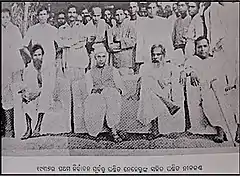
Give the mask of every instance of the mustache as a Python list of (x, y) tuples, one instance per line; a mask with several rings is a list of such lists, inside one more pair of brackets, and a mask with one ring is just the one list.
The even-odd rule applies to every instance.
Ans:
[(152, 63), (160, 63), (160, 61), (156, 59), (154, 59), (153, 58)]

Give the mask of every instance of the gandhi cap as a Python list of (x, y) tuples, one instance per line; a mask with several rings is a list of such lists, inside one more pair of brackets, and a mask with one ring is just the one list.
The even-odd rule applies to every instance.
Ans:
[(105, 52), (103, 53), (107, 52), (106, 48), (105, 48), (104, 44), (100, 43), (96, 44), (95, 44), (92, 46), (94, 50), (95, 55), (97, 53)]

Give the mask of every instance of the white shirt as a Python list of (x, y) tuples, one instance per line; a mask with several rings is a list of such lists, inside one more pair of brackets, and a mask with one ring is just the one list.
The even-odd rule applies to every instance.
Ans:
[(166, 48), (167, 52), (167, 53), (171, 53), (171, 52), (173, 49), (171, 41), (171, 33), (170, 26), (166, 18), (158, 17), (158, 16), (151, 19), (151, 18), (144, 20), (144, 28), (141, 32), (140, 36), (142, 36), (142, 42), (142, 46), (139, 46), (138, 50), (139, 50), (141, 54), (140, 54), (143, 58), (141, 59), (145, 62), (151, 62), (151, 58), (150, 51), (153, 44), (161, 44)]
[(63, 51), (63, 58), (67, 63), (68, 66), (71, 67), (85, 68), (88, 66), (89, 62), (89, 60), (86, 48), (85, 49), (86, 41), (86, 32), (84, 26), (79, 26), (75, 25), (74, 24), (72, 28), (68, 23), (64, 23), (66, 24), (60, 27), (58, 32), (60, 44), (60, 46), (70, 46), (70, 48), (65, 48)]
[(30, 27), (27, 32), (25, 37), (24, 38), (23, 45), (27, 47), (32, 39), (32, 45), (39, 44), (43, 47), (45, 54), (42, 67), (51, 66), (49, 65), (53, 66), (55, 62), (56, 52), (54, 44), (54, 41), (58, 42), (57, 28), (47, 23), (43, 25), (42, 25), (39, 23), (35, 25)]

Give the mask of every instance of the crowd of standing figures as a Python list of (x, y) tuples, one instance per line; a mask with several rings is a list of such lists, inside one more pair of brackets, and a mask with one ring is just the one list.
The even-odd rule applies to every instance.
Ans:
[[(239, 46), (238, 19), (239, 4), (235, 2), (171, 2), (164, 6), (163, 3), (153, 2), (147, 2), (145, 8), (139, 6), (138, 2), (130, 2), (128, 9), (119, 8), (113, 9), (94, 7), (90, 9), (83, 9), (80, 14), (77, 7), (72, 4), (58, 13), (55, 21), (51, 20), (47, 6), (40, 6), (37, 12), (38, 23), (28, 28), (26, 35), (22, 37), (18, 27), (11, 22), (11, 10), (3, 8), (1, 12), (2, 16), (1, 26), (2, 40), (2, 85), (1, 104), (2, 108), (1, 121), (1, 127), (2, 137), (16, 138), (15, 123), (18, 116), (14, 116), (14, 110), (16, 98), (21, 99), (21, 105), (25, 120), (26, 132), (21, 136), (22, 140), (41, 135), (42, 123), (49, 118), (46, 114), (52, 111), (55, 98), (60, 102), (58, 78), (59, 74), (65, 79), (70, 101), (67, 108), (70, 113), (68, 119), (74, 119), (72, 133), (86, 133), (91, 136), (96, 136), (102, 132), (108, 132), (116, 142), (121, 141), (120, 129), (116, 127), (121, 119), (122, 98), (138, 102), (137, 119), (148, 129), (148, 133), (154, 139), (165, 133), (178, 132), (184, 132), (188, 135), (197, 134), (211, 138), (214, 142), (219, 143), (230, 141), (239, 143), (240, 139), (239, 104), (238, 105), (239, 89), (238, 50)], [(129, 93), (123, 80), (128, 77), (134, 77), (136, 82), (135, 91)]]

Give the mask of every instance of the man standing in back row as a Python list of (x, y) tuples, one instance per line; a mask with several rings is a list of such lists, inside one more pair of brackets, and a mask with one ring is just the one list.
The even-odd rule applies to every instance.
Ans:
[[(1, 54), (2, 66), (1, 68), (2, 72), (1, 76), (2, 80), (1, 83), (1, 87), (2, 91), (1, 100), (3, 111), (3, 115), (1, 115), (1, 121), (4, 124), (1, 124), (1, 128), (3, 128), (3, 133), (5, 137), (15, 137), (14, 124), (14, 111), (14, 107), (16, 104), (16, 95), (15, 91), (16, 86), (15, 82), (20, 82), (21, 78), (21, 71), (20, 70), (24, 68), (24, 63), (21, 58), (19, 50), (21, 47), (22, 37), (20, 31), (17, 26), (13, 25), (11, 22), (11, 13), (9, 9), (2, 9), (1, 13), (2, 17), (1, 16), (2, 22), (1, 30), (2, 38), (1, 49), (2, 53)], [(19, 105), (20, 103), (20, 96), (19, 98)], [(16, 113), (16, 108), (15, 111)]]
[(93, 7), (92, 10), (92, 20), (88, 22), (88, 23), (86, 26), (87, 46), (86, 44), (87, 48), (91, 61), (90, 59), (90, 64), (89, 68), (90, 68), (95, 65), (95, 60), (93, 56), (93, 50), (92, 46), (97, 43), (103, 43), (106, 47), (106, 37), (107, 25), (103, 19), (101, 19), (102, 13), (102, 11), (100, 7)]
[(86, 43), (85, 31), (83, 25), (76, 25), (77, 11), (77, 7), (72, 5), (68, 6), (68, 23), (60, 27), (59, 32), (60, 42), (60, 46), (63, 47), (63, 59), (65, 63), (64, 65), (65, 73), (64, 73), (68, 81), (67, 86), (67, 90), (69, 101), (67, 105), (67, 109), (71, 112), (69, 114), (71, 118), (71, 131), (79, 133), (84, 132), (85, 129), (83, 121), (84, 108), (83, 105), (85, 99), (87, 95), (85, 83), (85, 75), (86, 69), (89, 64), (89, 59), (87, 51), (85, 47)]
[(133, 73), (133, 63), (132, 59), (133, 53), (133, 49), (136, 43), (136, 32), (134, 28), (129, 22), (129, 20), (125, 20), (124, 13), (123, 9), (117, 9), (115, 13), (116, 21), (116, 26), (109, 30), (108, 41), (109, 48), (110, 48), (112, 63), (114, 67), (120, 69), (121, 73), (121, 74), (125, 75)]
[(139, 10), (138, 2), (130, 2), (129, 5), (130, 19), (129, 21), (131, 25), (133, 25), (134, 28), (136, 33), (136, 44), (133, 50), (133, 65), (134, 73), (137, 74), (139, 73), (140, 66), (143, 64), (143, 61), (141, 61), (141, 57), (139, 52), (140, 52), (137, 48), (142, 45), (140, 44), (141, 34), (141, 30), (144, 29), (144, 18), (139, 16), (138, 14)]
[(175, 22), (172, 34), (172, 39), (174, 50), (174, 54), (173, 61), (176, 65), (180, 65), (184, 63), (185, 47), (187, 42), (186, 37), (191, 20), (191, 18), (188, 14), (188, 6), (186, 2), (178, 2), (178, 7), (180, 15)]

